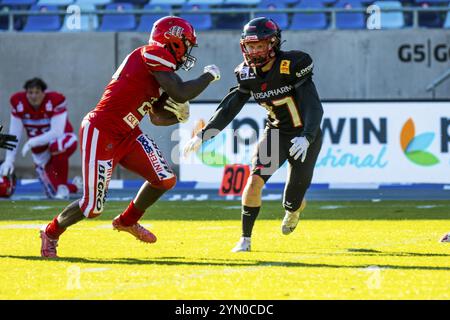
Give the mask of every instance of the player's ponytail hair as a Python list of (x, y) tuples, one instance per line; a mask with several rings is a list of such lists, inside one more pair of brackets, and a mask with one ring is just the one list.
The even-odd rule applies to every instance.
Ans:
[(47, 84), (41, 79), (36, 77), (26, 81), (23, 87), (26, 91), (27, 90), (31, 88), (39, 88), (43, 91), (45, 91), (47, 88)]

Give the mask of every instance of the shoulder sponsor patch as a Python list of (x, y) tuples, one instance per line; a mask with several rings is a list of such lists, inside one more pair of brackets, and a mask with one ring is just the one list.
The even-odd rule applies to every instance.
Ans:
[(22, 102), (20, 101), (16, 108), (17, 112), (23, 112), (24, 110), (24, 106)]
[(139, 121), (131, 112), (127, 114), (123, 119), (127, 125), (129, 125), (133, 130), (139, 123)]
[(240, 80), (242, 80), (255, 79), (255, 75), (249, 66), (245, 66), (240, 70), (239, 75)]
[(283, 74), (290, 74), (290, 65), (291, 61), (289, 60), (282, 60), (280, 64), (280, 73)]
[(47, 112), (49, 112), (53, 110), (53, 105), (51, 101), (50, 100), (46, 103), (45, 108)]
[(296, 76), (300, 78), (300, 77), (304, 77), (303, 76), (312, 72), (314, 65), (312, 62), (310, 65), (300, 70), (300, 72), (296, 72)]

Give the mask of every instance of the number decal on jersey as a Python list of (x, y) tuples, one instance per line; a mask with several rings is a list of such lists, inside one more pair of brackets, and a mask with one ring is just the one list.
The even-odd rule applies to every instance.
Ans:
[(152, 105), (158, 100), (158, 98), (152, 97), (150, 101), (146, 101), (142, 103), (142, 105), (136, 110), (143, 116), (144, 116), (149, 113), (152, 109)]
[(280, 120), (276, 118), (276, 115), (273, 109), (276, 107), (287, 106), (292, 122), (293, 126), (296, 127), (300, 127), (303, 125), (296, 105), (294, 99), (291, 97), (293, 96), (289, 96), (284, 98), (272, 101), (271, 102), (273, 106), (271, 106), (265, 103), (261, 103), (262, 106), (268, 110), (269, 116), (276, 120), (277, 125), (280, 121)]
[(34, 137), (42, 134), (45, 133), (50, 130), (50, 127), (33, 127), (27, 126), (26, 128), (29, 137)]
[(149, 113), (152, 107), (151, 103), (147, 101), (143, 103), (142, 104), (137, 110), (142, 116), (144, 116)]
[(273, 110), (273, 107), (265, 103), (261, 103), (261, 107), (262, 106), (267, 110), (269, 117), (275, 120), (276, 124), (280, 123), (279, 122), (279, 120), (277, 119), (275, 114)]
[(302, 126), (302, 124), (300, 116), (296, 105), (292, 97), (293, 96), (289, 96), (278, 100), (272, 101), (273, 105), (278, 107), (279, 106), (287, 105), (288, 110), (290, 114), (292, 122), (294, 127), (298, 127)]
[(118, 68), (114, 74), (113, 73), (112, 79), (117, 80), (118, 80), (119, 77), (131, 54), (127, 55)]

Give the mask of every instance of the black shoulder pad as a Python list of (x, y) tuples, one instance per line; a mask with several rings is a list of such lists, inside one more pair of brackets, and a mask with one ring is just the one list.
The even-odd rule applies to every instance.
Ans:
[(236, 67), (235, 72), (237, 79), (238, 83), (251, 79), (255, 79), (256, 77), (256, 75), (253, 69), (243, 63)]
[(291, 72), (293, 79), (294, 83), (308, 78), (312, 76), (314, 64), (312, 59), (309, 54), (299, 51), (293, 55), (295, 59), (292, 64), (291, 68)]

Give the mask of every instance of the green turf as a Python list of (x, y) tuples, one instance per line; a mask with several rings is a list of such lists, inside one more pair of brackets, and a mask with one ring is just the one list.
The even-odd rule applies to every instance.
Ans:
[(279, 230), (283, 214), (280, 202), (265, 202), (254, 229), (253, 252), (236, 254), (229, 253), (240, 235), (240, 211), (238, 202), (161, 202), (147, 212), (142, 223), (158, 235), (157, 243), (149, 245), (137, 241), (129, 234), (112, 232), (110, 222), (128, 204), (123, 202), (108, 202), (104, 213), (99, 218), (83, 221), (70, 228), (61, 238), (58, 250), (61, 259), (49, 261), (39, 257), (40, 242), (37, 228), (50, 220), (68, 203), (53, 201), (25, 202), (0, 201), (0, 299), (450, 299), (450, 244), (438, 243), (440, 236), (450, 230), (450, 201), (310, 202), (296, 231), (289, 236), (283, 236)]

